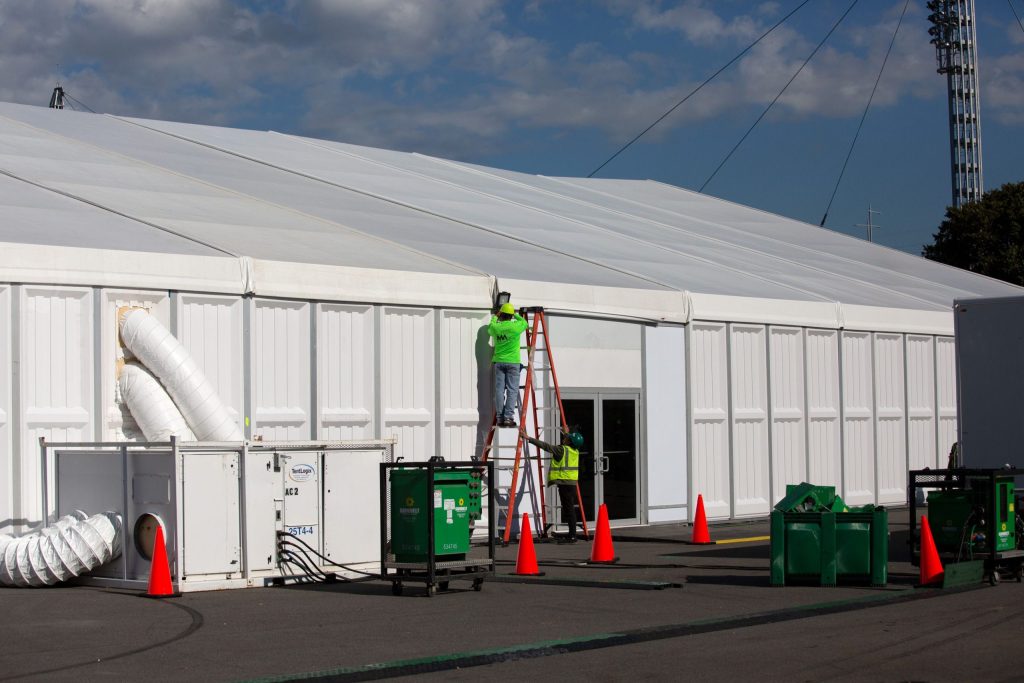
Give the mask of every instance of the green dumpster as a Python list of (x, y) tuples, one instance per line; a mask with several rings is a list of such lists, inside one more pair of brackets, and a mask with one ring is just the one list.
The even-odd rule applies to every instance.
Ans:
[(801, 485), (787, 487), (787, 495), (771, 514), (771, 585), (782, 586), (794, 581), (813, 581), (825, 586), (836, 585), (837, 580), (865, 581), (874, 586), (885, 586), (887, 581), (888, 539), (887, 509), (870, 505), (850, 510), (834, 493), (833, 487), (814, 487), (808, 484)]

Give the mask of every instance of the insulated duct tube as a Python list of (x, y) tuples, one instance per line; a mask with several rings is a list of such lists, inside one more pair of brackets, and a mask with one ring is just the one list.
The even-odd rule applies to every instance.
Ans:
[(244, 438), (238, 426), (231, 418), (212, 385), (205, 377), (188, 352), (153, 316), (143, 309), (133, 309), (126, 312), (120, 320), (122, 341), (129, 351), (159, 379), (178, 408), (197, 439), (203, 441), (240, 441)]
[(109, 562), (121, 554), (122, 518), (112, 511), (88, 517), (79, 510), (42, 530), (25, 536), (15, 537), (0, 534), (0, 585), (26, 587), (50, 586), (85, 574)]
[(126, 363), (122, 368), (117, 382), (123, 399), (147, 441), (154, 442), (168, 441), (173, 435), (184, 441), (194, 441), (195, 437), (175, 404), (159, 381), (144, 367), (135, 363)]

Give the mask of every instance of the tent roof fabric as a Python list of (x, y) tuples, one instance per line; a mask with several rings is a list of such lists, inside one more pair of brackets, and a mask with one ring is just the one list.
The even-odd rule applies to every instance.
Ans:
[(535, 176), (423, 156), (281, 134), (90, 114), (0, 103), (0, 243), (0, 280), (168, 288), (331, 300), (487, 308), (498, 288), (512, 291), (517, 305), (543, 305), (549, 310), (677, 323), (698, 319), (951, 334), (953, 299), (1019, 295), (1024, 289), (786, 218), (656, 182)]

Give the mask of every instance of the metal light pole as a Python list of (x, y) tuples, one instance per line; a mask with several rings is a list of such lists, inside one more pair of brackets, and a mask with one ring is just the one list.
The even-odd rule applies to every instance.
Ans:
[(929, 30), (937, 55), (937, 71), (947, 77), (952, 189), (953, 206), (960, 207), (981, 197), (983, 190), (982, 152), (974, 0), (929, 0), (926, 5), (931, 12), (928, 18), (932, 25)]

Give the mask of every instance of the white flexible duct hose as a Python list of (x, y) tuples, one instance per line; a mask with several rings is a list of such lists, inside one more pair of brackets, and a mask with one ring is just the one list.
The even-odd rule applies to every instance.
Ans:
[(173, 436), (185, 441), (194, 441), (195, 437), (175, 404), (159, 381), (144, 367), (135, 363), (126, 363), (122, 368), (118, 379), (118, 383), (122, 398), (127, 405), (135, 421), (147, 440), (152, 442), (167, 441)]
[(217, 393), (198, 367), (188, 352), (155, 318), (143, 309), (133, 309), (120, 320), (122, 341), (132, 354), (139, 360), (159, 379), (178, 408), (197, 439), (203, 441), (241, 441), (243, 436), (236, 422), (232, 420)]
[(120, 555), (122, 522), (119, 514), (108, 512), (88, 517), (84, 513), (77, 511), (42, 530), (19, 538), (0, 534), (0, 585), (28, 587), (48, 586), (80, 576), (105, 564)]

